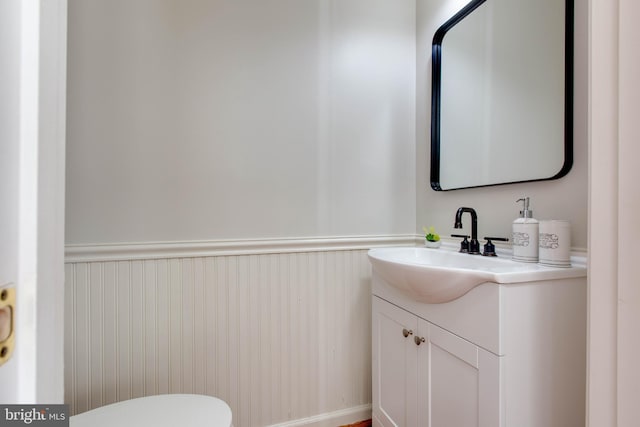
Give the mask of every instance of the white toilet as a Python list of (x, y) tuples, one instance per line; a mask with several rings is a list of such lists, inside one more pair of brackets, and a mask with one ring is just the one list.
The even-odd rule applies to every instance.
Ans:
[(209, 396), (185, 394), (167, 394), (133, 399), (112, 404), (101, 407), (70, 417), (70, 427), (144, 427), (148, 426), (159, 427), (232, 427), (232, 411), (225, 401)]

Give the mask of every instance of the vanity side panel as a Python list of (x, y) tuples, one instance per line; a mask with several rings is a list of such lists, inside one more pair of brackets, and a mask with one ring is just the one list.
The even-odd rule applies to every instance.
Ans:
[(501, 329), (503, 348), (506, 354), (504, 384), (506, 388), (505, 396), (508, 400), (506, 418), (508, 426), (584, 427), (585, 423), (586, 321), (586, 301), (587, 293), (586, 278), (578, 278), (520, 284), (500, 285), (503, 299), (502, 311), (504, 318)]

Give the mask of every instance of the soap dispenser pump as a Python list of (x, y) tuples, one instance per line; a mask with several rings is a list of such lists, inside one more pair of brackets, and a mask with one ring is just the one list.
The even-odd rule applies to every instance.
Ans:
[(513, 260), (523, 262), (538, 262), (538, 249), (539, 221), (533, 218), (533, 213), (529, 205), (529, 197), (517, 199), (516, 203), (523, 202), (523, 208), (520, 212), (520, 217), (513, 222), (512, 232), (513, 254)]

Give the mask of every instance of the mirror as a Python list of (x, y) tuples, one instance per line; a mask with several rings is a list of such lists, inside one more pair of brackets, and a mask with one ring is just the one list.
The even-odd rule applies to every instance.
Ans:
[(556, 179), (566, 175), (572, 166), (573, 70), (573, 0), (473, 0), (438, 29), (433, 38), (432, 58), (431, 177), (431, 187), (437, 191), (523, 182)]

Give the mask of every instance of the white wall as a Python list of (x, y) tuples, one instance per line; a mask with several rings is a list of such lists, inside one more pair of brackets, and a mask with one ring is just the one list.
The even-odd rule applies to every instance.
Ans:
[(354, 235), (412, 234), (415, 220), (415, 3), (388, 0), (308, 1), (284, 0), (257, 1), (73, 0), (69, 6), (67, 222), (67, 244)]
[(390, 0), (208, 0), (70, 0), (69, 7), (67, 196), (66, 239), (67, 245), (65, 398), (75, 413), (120, 400), (157, 393), (177, 392), (214, 394), (231, 403), (235, 426), (294, 425), (342, 425), (370, 417), (370, 268), (365, 251), (373, 245), (413, 244), (415, 211), (415, 3)]
[[(417, 0), (417, 35), (416, 164), (417, 214), (416, 231), (421, 232), (422, 226), (434, 225), (442, 235), (459, 234), (452, 228), (456, 209), (462, 206), (473, 207), (478, 212), (479, 236), (499, 236), (510, 237), (512, 222), (518, 215), (520, 205), (514, 202), (522, 196), (530, 196), (534, 217), (540, 219), (566, 219), (572, 222), (572, 245), (575, 249), (586, 250), (587, 244), (587, 6), (586, 0), (576, 0), (575, 11), (574, 135), (574, 164), (569, 174), (560, 180), (441, 192), (431, 190), (429, 182), (430, 141), (431, 53), (432, 38), (437, 28), (467, 2), (459, 0)], [(466, 230), (470, 230), (470, 220), (466, 218), (462, 220)]]

